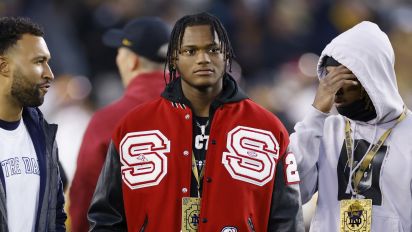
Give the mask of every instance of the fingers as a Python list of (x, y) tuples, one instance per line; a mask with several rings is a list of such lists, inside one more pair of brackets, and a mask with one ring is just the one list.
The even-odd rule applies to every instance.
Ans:
[(329, 80), (326, 80), (326, 82), (330, 87), (334, 88), (338, 88), (338, 89), (342, 87), (346, 84), (349, 85), (359, 85), (359, 83), (355, 75), (353, 74), (341, 74)]
[(328, 73), (325, 78), (325, 80), (326, 80), (332, 84), (336, 82), (340, 82), (340, 81), (348, 79), (349, 80), (356, 80), (356, 76), (353, 74), (351, 70), (342, 65), (332, 69), (330, 68), (328, 69)]
[(344, 86), (345, 84), (347, 85), (360, 86), (360, 82), (355, 78), (355, 80), (351, 79), (344, 79), (343, 82)]
[(345, 66), (341, 65), (337, 67), (327, 67), (328, 75), (327, 73), (326, 77), (320, 80), (320, 85), (323, 89), (331, 94), (334, 94), (341, 88), (345, 85), (351, 85), (355, 86), (360, 85), (355, 75), (348, 69)]

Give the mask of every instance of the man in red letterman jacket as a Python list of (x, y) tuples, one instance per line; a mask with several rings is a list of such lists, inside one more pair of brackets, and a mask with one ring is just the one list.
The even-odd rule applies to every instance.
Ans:
[(273, 115), (246, 97), (226, 70), (231, 68), (233, 51), (225, 29), (217, 18), (207, 13), (185, 16), (177, 21), (169, 43), (167, 60), (170, 78), (169, 82), (160, 98), (134, 109), (122, 120), (113, 134), (106, 161), (99, 179), (88, 214), (91, 231), (209, 231), (213, 232), (268, 231), (304, 231), (298, 182), (299, 176), (294, 155), (288, 151), (289, 140), (287, 132), (281, 122)]

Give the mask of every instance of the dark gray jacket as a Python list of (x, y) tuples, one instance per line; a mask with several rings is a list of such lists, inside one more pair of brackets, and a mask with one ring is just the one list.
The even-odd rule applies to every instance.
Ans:
[[(35, 148), (39, 164), (40, 174), (40, 183), (39, 202), (37, 211), (35, 232), (43, 232), (66, 231), (65, 227), (66, 215), (64, 211), (64, 201), (63, 188), (58, 166), (58, 148), (55, 140), (57, 129), (57, 125), (53, 124), (48, 124), (44, 119), (39, 109), (35, 108), (23, 108), (23, 120), (26, 125)], [(0, 232), (8, 232), (7, 217), (7, 210), (5, 184), (3, 172), (0, 167)]]

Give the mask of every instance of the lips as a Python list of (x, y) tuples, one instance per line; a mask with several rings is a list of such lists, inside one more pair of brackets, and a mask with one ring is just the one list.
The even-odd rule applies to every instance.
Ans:
[(343, 99), (339, 98), (335, 98), (334, 102), (336, 107), (339, 107), (345, 105), (345, 101)]
[(198, 69), (193, 72), (197, 75), (210, 75), (214, 73), (214, 70), (209, 68), (200, 68), (202, 69)]
[(39, 87), (42, 91), (46, 93), (47, 92), (49, 87), (50, 87), (50, 83), (43, 83), (45, 84), (40, 84)]

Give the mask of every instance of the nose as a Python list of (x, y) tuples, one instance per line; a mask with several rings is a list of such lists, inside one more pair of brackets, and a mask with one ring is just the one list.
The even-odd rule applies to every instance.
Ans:
[(209, 54), (205, 51), (200, 51), (199, 53), (198, 51), (197, 59), (197, 63), (200, 64), (206, 64), (210, 63), (210, 58)]
[(48, 80), (50, 81), (54, 80), (54, 75), (49, 65), (46, 62), (43, 73), (43, 78)]

